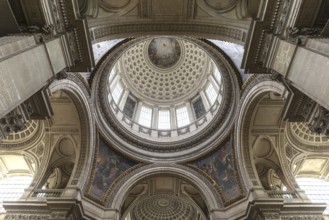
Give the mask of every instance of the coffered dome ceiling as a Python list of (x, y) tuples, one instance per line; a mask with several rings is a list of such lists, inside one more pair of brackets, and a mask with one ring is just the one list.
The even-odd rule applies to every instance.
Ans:
[(125, 81), (134, 94), (140, 98), (149, 102), (157, 104), (162, 104), (166, 103), (175, 104), (183, 101), (194, 96), (205, 81), (207, 65), (210, 59), (206, 52), (196, 45), (188, 41), (167, 37), (159, 37), (140, 42), (128, 50), (123, 55), (120, 61), (124, 72), (123, 77)]
[(290, 123), (290, 129), (294, 136), (300, 140), (301, 142), (305, 142), (306, 144), (310, 144), (314, 145), (315, 143), (321, 145), (321, 144), (328, 145), (329, 141), (327, 137), (324, 135), (320, 133), (315, 133), (310, 130), (307, 124), (308, 123), (300, 122), (293, 122), (295, 123)]
[(194, 219), (197, 214), (196, 211), (192, 205), (182, 198), (174, 195), (158, 194), (160, 195), (156, 195), (148, 197), (137, 204), (132, 213), (134, 219), (138, 220), (155, 219), (163, 220), (167, 219), (184, 220), (190, 220)]

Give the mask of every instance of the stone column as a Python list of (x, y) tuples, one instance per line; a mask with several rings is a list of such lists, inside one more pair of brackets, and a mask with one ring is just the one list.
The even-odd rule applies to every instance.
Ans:
[(171, 106), (170, 109), (170, 121), (171, 129), (176, 129), (177, 127), (177, 121), (176, 110), (175, 106)]
[(191, 123), (195, 121), (194, 117), (193, 116), (192, 107), (190, 102), (186, 102), (185, 105), (186, 103), (187, 113), (188, 111), (189, 122)]
[(127, 100), (129, 94), (129, 90), (125, 89), (124, 88), (124, 92), (120, 100), (119, 109), (122, 110), (123, 110), (125, 104)]
[(202, 89), (199, 93), (202, 100), (203, 104), (205, 108), (206, 113), (210, 108), (210, 106), (207, 98), (206, 95)]
[(138, 123), (139, 123), (140, 113), (141, 115), (142, 102), (138, 101), (137, 104), (137, 106), (135, 116), (133, 121), (137, 122)]
[(153, 109), (152, 116), (151, 128), (156, 129), (158, 129), (158, 119), (159, 109), (158, 107), (154, 107)]
[(220, 90), (220, 88), (217, 83), (217, 82), (211, 74), (208, 78), (208, 79), (213, 86), (217, 94)]
[(278, 40), (277, 47), (277, 51), (271, 68), (282, 75), (289, 80), (290, 80), (292, 85), (320, 104), (327, 109), (329, 109), (329, 88), (328, 84), (329, 80), (329, 76), (328, 72), (329, 66), (329, 38), (318, 39), (320, 38), (309, 38), (305, 40), (305, 45), (297, 45), (294, 43), (282, 40)]
[(10, 36), (0, 38), (0, 59), (1, 57), (0, 66), (0, 119), (5, 115), (45, 86), (53, 79), (57, 73), (62, 71), (66, 66), (65, 55), (63, 49), (64, 46), (62, 37), (55, 38), (44, 43), (37, 42), (34, 36)]

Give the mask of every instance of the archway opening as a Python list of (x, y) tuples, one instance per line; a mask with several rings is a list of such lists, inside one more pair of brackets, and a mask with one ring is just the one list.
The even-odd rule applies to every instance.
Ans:
[[(252, 143), (251, 149), (252, 153), (252, 159), (254, 163), (258, 177), (264, 189), (270, 191), (282, 191), (283, 188), (292, 190), (292, 185), (289, 181), (282, 166), (282, 162), (279, 157), (278, 153), (280, 145), (280, 127), (282, 124), (282, 120), (281, 116), (285, 102), (279, 94), (273, 92), (269, 92), (261, 97), (254, 110), (249, 130)], [(271, 135), (267, 132), (262, 132), (262, 131), (273, 130)]]
[(64, 189), (68, 184), (73, 172), (78, 157), (81, 132), (80, 119), (74, 102), (66, 92), (60, 90), (53, 93), (51, 97), (51, 103), (54, 113), (51, 119), (51, 123), (49, 135), (50, 156), (44, 171), (43, 176), (38, 185), (38, 188), (49, 190), (56, 189)]
[(161, 220), (170, 219), (191, 219), (206, 220), (209, 213), (207, 206), (199, 190), (190, 182), (180, 177), (169, 175), (153, 175), (153, 176), (145, 178), (134, 185), (126, 197), (121, 210), (121, 215), (125, 220), (134, 219), (138, 220), (147, 219), (157, 219)]

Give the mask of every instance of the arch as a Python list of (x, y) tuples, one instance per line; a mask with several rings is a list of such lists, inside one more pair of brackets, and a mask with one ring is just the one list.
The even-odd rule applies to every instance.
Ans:
[(173, 165), (167, 164), (151, 164), (138, 168), (120, 180), (109, 195), (109, 200), (108, 207), (115, 210), (120, 211), (125, 198), (129, 192), (132, 187), (138, 182), (148, 177), (159, 174), (163, 175), (165, 174), (178, 176), (187, 180), (194, 184), (194, 185), (201, 193), (208, 207), (209, 213), (222, 207), (222, 201), (218, 201), (219, 197), (217, 193), (212, 187), (210, 182), (206, 178), (202, 177), (199, 173), (188, 167), (182, 165), (174, 164)]
[(144, 36), (145, 34), (157, 36), (158, 35), (169, 35), (184, 36), (188, 35), (193, 37), (209, 39), (216, 39), (244, 45), (247, 35), (247, 30), (243, 28), (235, 27), (239, 24), (236, 23), (231, 25), (223, 24), (219, 25), (199, 24), (193, 24), (189, 23), (185, 24), (179, 23), (157, 23), (157, 26), (152, 23), (128, 24), (111, 25), (111, 26), (102, 24), (104, 22), (99, 22), (103, 25), (91, 24), (90, 30), (92, 34), (92, 43), (119, 38), (127, 38)]
[(52, 93), (61, 90), (65, 92), (69, 96), (73, 102), (77, 110), (79, 116), (81, 129), (81, 135), (80, 146), (77, 146), (77, 152), (75, 165), (70, 179), (67, 185), (82, 187), (86, 180), (88, 176), (83, 174), (89, 173), (90, 166), (88, 166), (91, 162), (94, 151), (95, 144), (95, 122), (93, 116), (92, 118), (93, 111), (90, 105), (90, 99), (89, 88), (87, 87), (85, 82), (76, 75), (72, 73), (68, 73), (68, 77), (65, 79), (54, 81), (49, 87)]
[(251, 78), (245, 85), (244, 90), (239, 106), (240, 110), (237, 117), (237, 122), (235, 126), (235, 146), (237, 161), (240, 173), (245, 184), (248, 189), (261, 186), (254, 163), (252, 161), (251, 157), (252, 155), (249, 137), (249, 129), (252, 116), (255, 108), (264, 95), (269, 92), (274, 92), (284, 96), (285, 89), (284, 85), (276, 81), (273, 81), (269, 75), (261, 75), (256, 77)]

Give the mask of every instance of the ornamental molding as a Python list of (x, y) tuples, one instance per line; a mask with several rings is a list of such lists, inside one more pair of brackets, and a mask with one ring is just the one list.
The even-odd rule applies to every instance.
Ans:
[(37, 214), (7, 214), (5, 218), (3, 219), (8, 220), (19, 220), (17, 219), (22, 220), (46, 220), (51, 218), (50, 214), (39, 214), (35, 213)]
[(217, 15), (223, 14), (232, 10), (236, 7), (237, 3), (237, 0), (223, 0), (218, 4), (221, 6), (216, 5), (216, 1), (210, 0), (196, 0), (197, 5), (201, 8), (206, 12), (214, 16), (219, 16)]
[(158, 23), (142, 24), (125, 24), (106, 26), (97, 27), (93, 27), (91, 30), (92, 41), (102, 41), (107, 39), (122, 38), (129, 38), (144, 35), (144, 33), (148, 33), (150, 35), (182, 35), (184, 36), (189, 35), (195, 37), (208, 38), (212, 38), (231, 42), (240, 44), (244, 44), (246, 40), (247, 35), (247, 31), (245, 29), (222, 25), (222, 26), (217, 25), (201, 24), (193, 24), (187, 23), (183, 24), (171, 23)]
[(263, 10), (262, 20), (256, 20), (252, 21), (251, 25), (252, 29), (249, 34), (250, 40), (246, 46), (246, 50), (245, 57), (248, 57), (243, 65), (247, 72), (256, 73), (260, 74), (265, 73), (269, 71), (269, 66), (271, 55), (273, 52), (273, 44), (275, 36), (283, 34), (287, 21), (288, 15), (290, 12), (291, 4), (291, 0), (282, 1), (280, 0), (275, 0), (268, 2), (268, 4), (262, 4)]
[(323, 220), (323, 219), (322, 215), (299, 215), (295, 216), (297, 215), (293, 215), (291, 216), (281, 216), (281, 220)]

